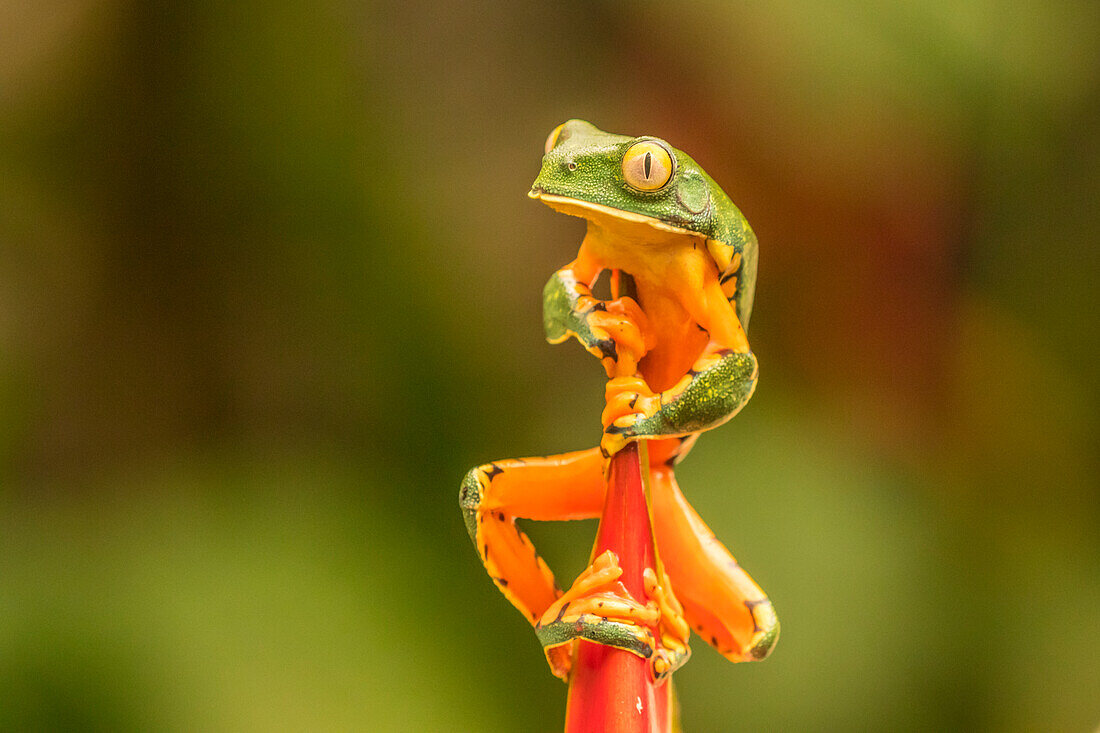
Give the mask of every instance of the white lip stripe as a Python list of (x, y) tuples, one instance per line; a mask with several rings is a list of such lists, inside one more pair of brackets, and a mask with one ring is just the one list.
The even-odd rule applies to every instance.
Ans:
[(581, 200), (570, 197), (532, 191), (528, 196), (549, 203), (558, 203), (602, 213), (628, 221), (647, 224), (655, 228), (663, 231), (706, 239), (704, 234), (668, 224), (656, 218)]

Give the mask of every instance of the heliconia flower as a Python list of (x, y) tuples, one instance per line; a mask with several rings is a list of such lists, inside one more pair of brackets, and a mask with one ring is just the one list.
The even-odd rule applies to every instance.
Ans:
[[(565, 733), (670, 733), (674, 714), (669, 677), (655, 683), (650, 661), (625, 650), (580, 640), (569, 685)], [(648, 504), (642, 474), (642, 464), (638, 443), (630, 443), (612, 457), (607, 496), (595, 544), (594, 558), (609, 550), (615, 553), (623, 570), (620, 580), (633, 598), (646, 602), (644, 572), (657, 566), (656, 555)]]

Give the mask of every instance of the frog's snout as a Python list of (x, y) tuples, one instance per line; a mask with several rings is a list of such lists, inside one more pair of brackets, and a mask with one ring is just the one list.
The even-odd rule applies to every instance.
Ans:
[(579, 167), (575, 155), (562, 156), (558, 154), (554, 159), (544, 160), (543, 169), (533, 183), (527, 196), (537, 199), (546, 194), (553, 194), (562, 193), (561, 186), (567, 186), (569, 180)]

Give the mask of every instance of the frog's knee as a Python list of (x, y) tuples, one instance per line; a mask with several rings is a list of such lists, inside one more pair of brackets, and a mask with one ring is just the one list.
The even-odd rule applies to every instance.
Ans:
[(476, 538), (477, 512), (482, 500), (483, 490), (482, 478), (487, 475), (485, 466), (480, 466), (470, 470), (464, 478), (460, 486), (459, 497), (459, 503), (462, 510), (465, 524), (471, 539)]
[(745, 659), (749, 661), (762, 660), (768, 657), (774, 649), (780, 635), (780, 625), (773, 607), (770, 601), (766, 599), (749, 607), (753, 618), (755, 627), (753, 636), (744, 654)]

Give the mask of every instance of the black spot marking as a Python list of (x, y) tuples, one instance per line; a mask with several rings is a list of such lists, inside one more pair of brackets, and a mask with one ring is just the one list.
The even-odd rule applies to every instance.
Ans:
[(744, 603), (749, 612), (754, 624), (753, 632), (756, 633), (762, 631), (762, 629), (758, 624), (755, 614), (755, 608), (760, 605), (766, 604), (770, 604), (770, 600), (766, 598), (751, 600), (745, 600)]
[(503, 473), (505, 470), (498, 466), (494, 463), (490, 463), (488, 469), (483, 469), (487, 477), (490, 481), (497, 476)]
[(505, 578), (494, 577), (493, 580), (503, 587), (507, 587), (509, 585), (508, 580), (504, 579)]
[(601, 445), (599, 448), (601, 455), (605, 458), (610, 458), (610, 453)]
[(611, 339), (600, 339), (595, 342), (595, 346), (600, 352), (603, 358), (610, 358), (615, 361), (618, 360), (616, 343)]
[(639, 397), (635, 396), (636, 397), (632, 398), (629, 404), (630, 409), (634, 409)]
[(718, 644), (716, 636), (712, 635), (710, 641), (711, 645), (716, 648), (718, 648)]
[(702, 332), (705, 333), (709, 333), (706, 328), (705, 328), (700, 324), (696, 323), (696, 327)]
[(730, 272), (725, 275), (721, 277), (719, 281), (720, 285), (723, 285), (730, 280), (736, 278), (737, 274), (737, 270)]
[(498, 512), (497, 516), (498, 520), (502, 522), (506, 521), (506, 517), (504, 513), (501, 511), (502, 512)]

